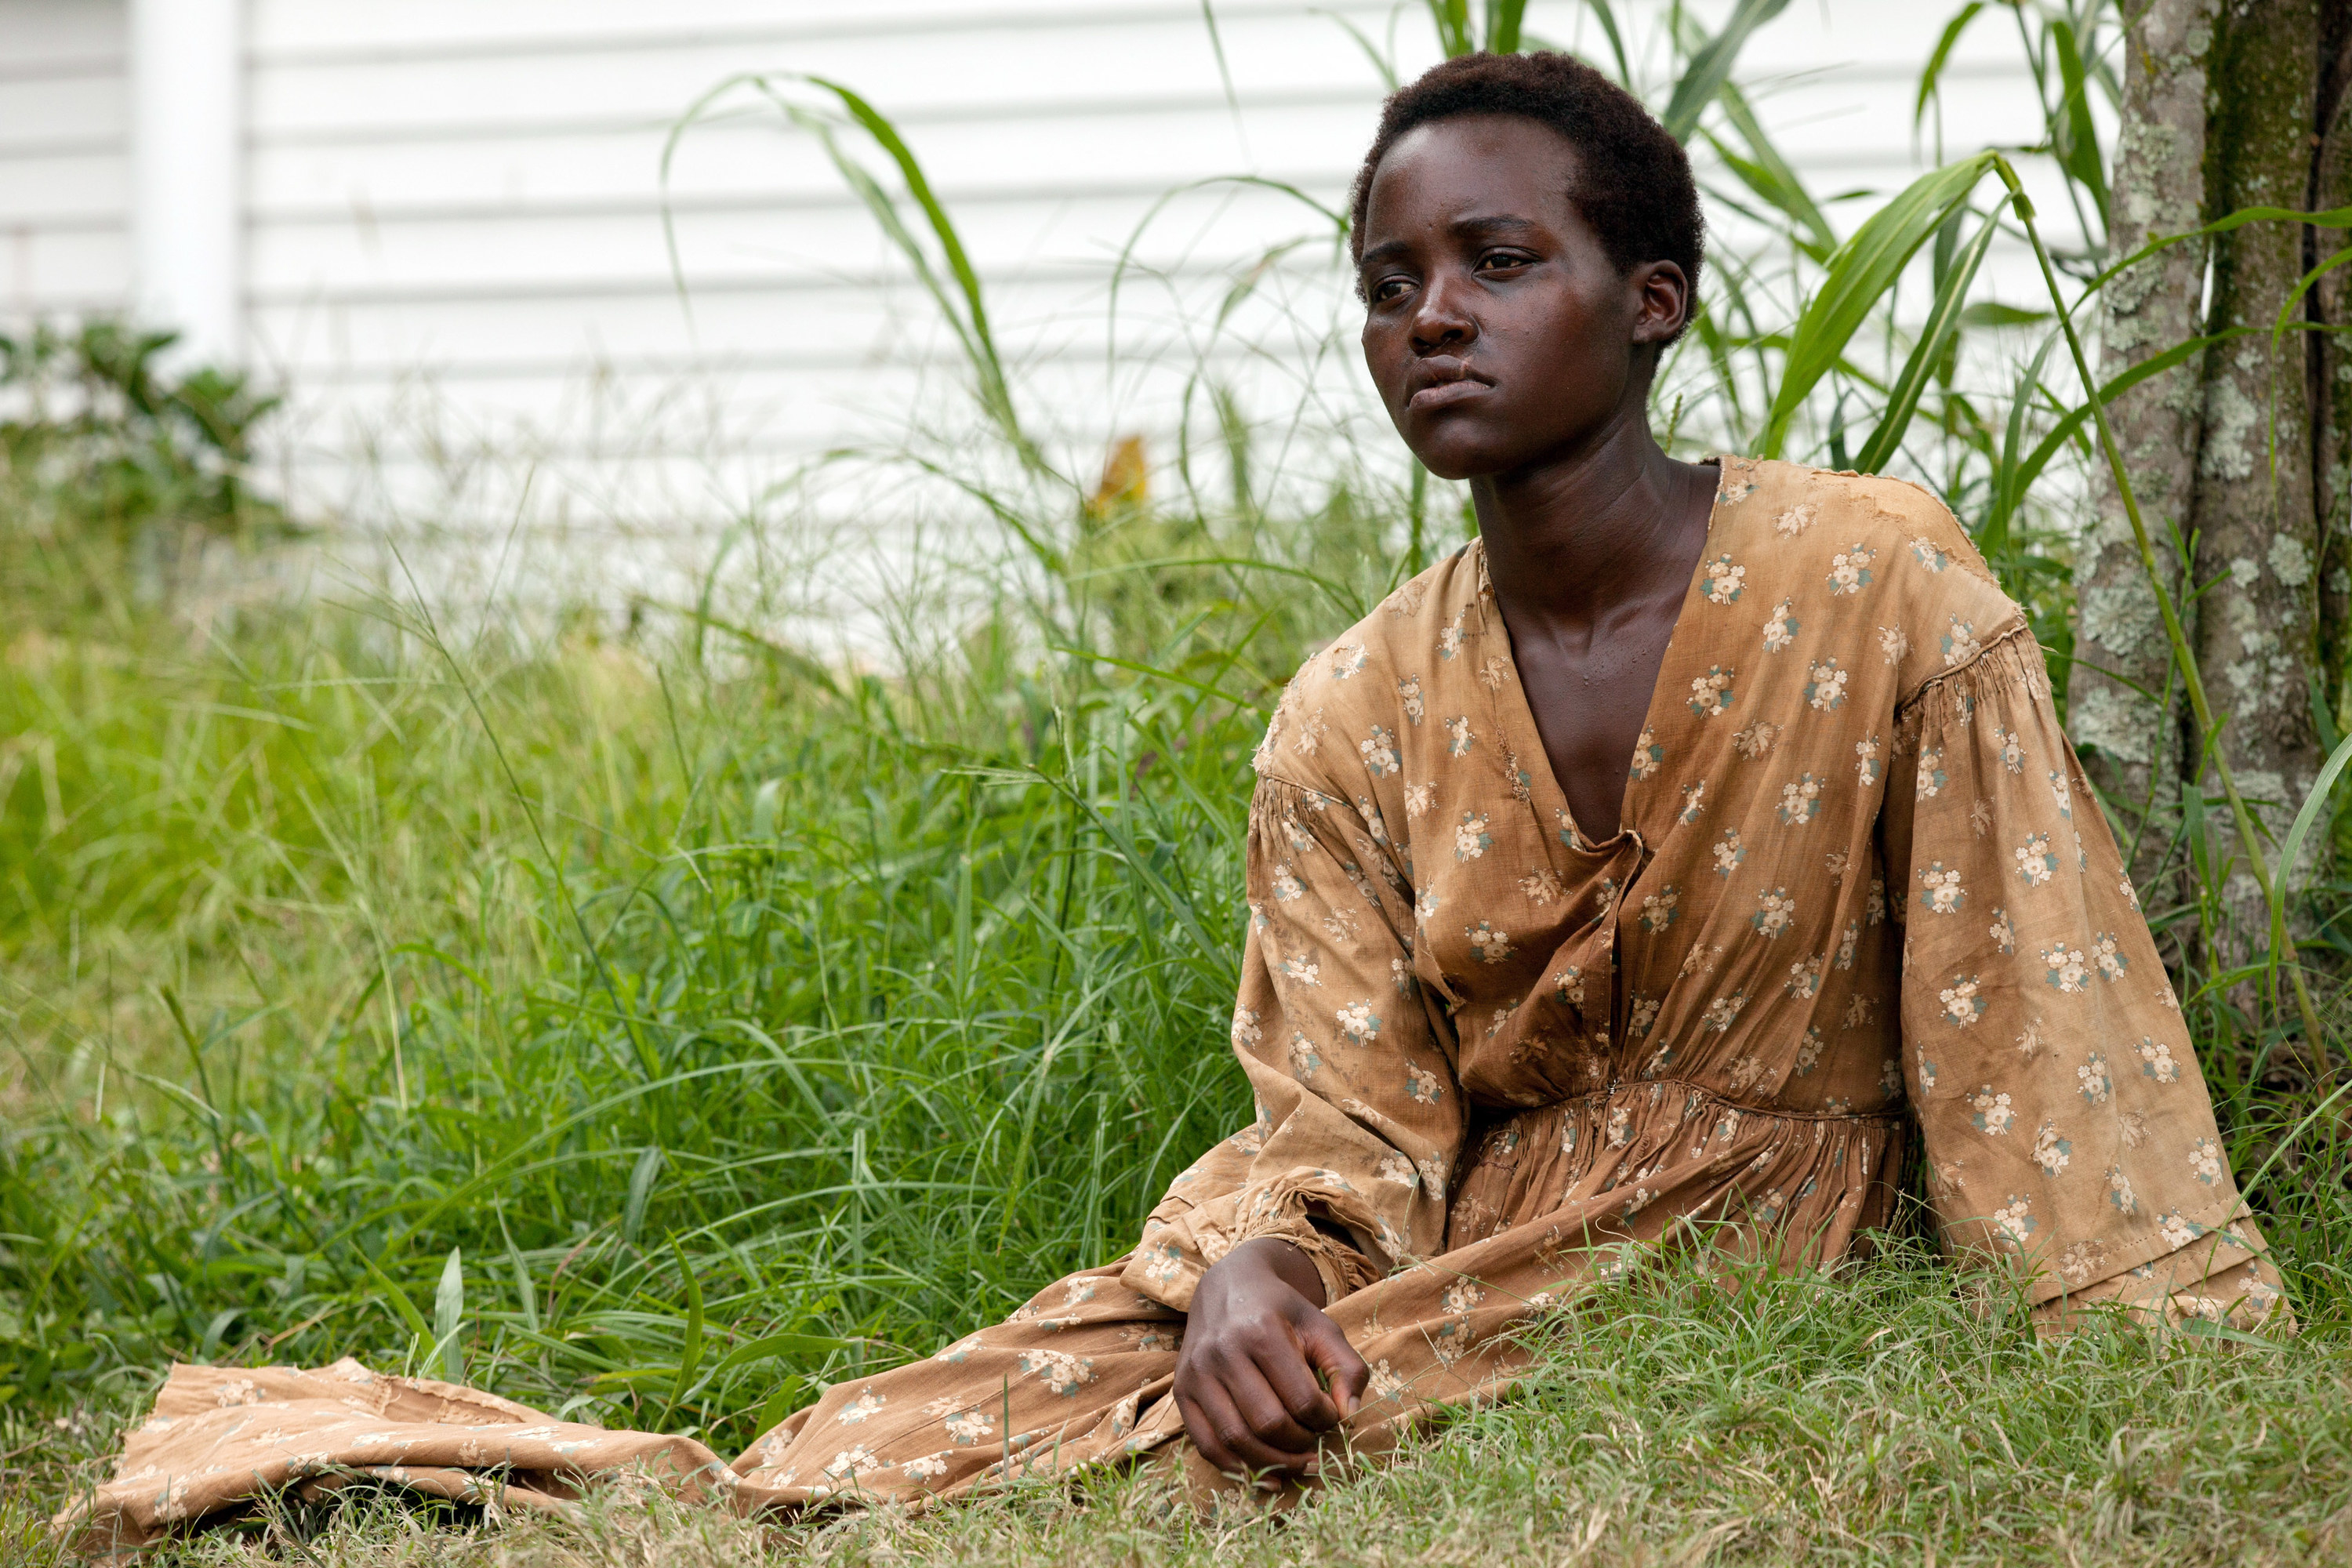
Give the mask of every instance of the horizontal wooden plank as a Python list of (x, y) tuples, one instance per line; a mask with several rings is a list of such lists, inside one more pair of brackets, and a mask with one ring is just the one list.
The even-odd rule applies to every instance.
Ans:
[(0, 156), (0, 231), (19, 228), (121, 228), (126, 225), (129, 201), (129, 162), (124, 153), (111, 152), (14, 157)]
[(38, 145), (100, 137), (121, 138), (128, 129), (128, 91), (126, 79), (119, 74), (81, 78), (0, 79), (0, 151), (16, 144)]
[[(316, 446), (316, 432), (351, 419), (371, 419), (372, 450), (399, 450), (404, 437), (430, 433), (432, 446), (464, 448), (467, 430), (528, 430), (525, 452), (537, 442), (574, 452), (585, 442), (613, 447), (763, 444), (824, 448), (858, 437), (895, 445), (919, 430), (959, 431), (980, 420), (968, 381), (944, 359), (859, 364), (844, 361), (797, 369), (698, 370), (679, 375), (627, 378), (529, 374), (476, 378), (457, 388), (459, 402), (444, 397), (452, 383), (426, 371), (382, 389), (312, 383), (312, 395), (286, 422), (287, 438), (299, 447)], [(1076, 428), (1099, 433), (1167, 416), (1182, 405), (1187, 386), (1175, 361), (1126, 361), (1110, 375), (1097, 360), (1034, 360), (1024, 365), (1015, 394), (1024, 420), (1042, 435)], [(1257, 416), (1287, 422), (1306, 415), (1305, 402), (1318, 398), (1354, 416), (1378, 412), (1353, 358), (1284, 361), (1261, 354), (1228, 353), (1211, 367), (1218, 382), (1268, 399)], [(1210, 410), (1196, 399), (1195, 414), (1206, 420)]]
[[(803, 276), (814, 281), (865, 273), (894, 256), (867, 211), (844, 204), (779, 212), (761, 209), (679, 212), (667, 235), (656, 214), (266, 226), (251, 231), (247, 262), (248, 287), (264, 297), (305, 285), (457, 289), (472, 281), (500, 291), (542, 284), (573, 292), (585, 279), (627, 279), (666, 286), (673, 275), (669, 237), (688, 274), (758, 271), (782, 281)], [(1148, 192), (1113, 196), (964, 205), (956, 226), (976, 264), (999, 275), (1030, 264), (1108, 267), (1153, 205)], [(1145, 229), (1135, 251), (1148, 264), (1169, 266), (1204, 241), (1215, 256), (1238, 257), (1305, 233), (1337, 237), (1328, 222), (1285, 193), (1241, 186), (1196, 202)]]
[[(1121, 103), (1115, 113), (1055, 124), (1034, 119), (978, 122), (950, 129), (906, 129), (907, 139), (935, 185), (948, 194), (1004, 186), (1040, 187), (1116, 179), (1166, 185), (1207, 174), (1321, 164), (1351, 172), (1370, 135), (1374, 110), (1352, 95), (1296, 101), (1251, 110), (1253, 137), (1265, 151), (1245, 159), (1234, 142), (1230, 114), (1220, 100), (1197, 100), (1173, 108), (1147, 100)], [(359, 193), (385, 206), (520, 198), (567, 199), (630, 195), (652, 198), (665, 189), (663, 162), (672, 126), (666, 121), (599, 131), (565, 131), (542, 137), (352, 142), (306, 142), (299, 147), (255, 146), (250, 163), (253, 199), (261, 212)], [(816, 138), (794, 129), (776, 111), (762, 107), (737, 119), (698, 123), (678, 134), (666, 187), (681, 195), (837, 193), (841, 181)], [(841, 144), (861, 161), (879, 165), (881, 155), (866, 137), (850, 132)], [(1055, 148), (1050, 161), (1039, 157), (1041, 140)]]
[(81, 77), (121, 71), (128, 16), (122, 0), (0, 0), (0, 81), (54, 73)]
[[(404, 218), (574, 209), (583, 204), (655, 211), (666, 195), (680, 205), (761, 200), (837, 202), (845, 196), (841, 178), (815, 139), (767, 114), (757, 119), (690, 127), (670, 149), (666, 125), (520, 141), (500, 140), (257, 147), (248, 170), (252, 213), (258, 223)], [(1011, 120), (907, 133), (933, 185), (950, 204), (1111, 185), (1156, 193), (1198, 178), (1246, 174), (1345, 184), (1351, 178), (1375, 122), (1370, 103), (1350, 98), (1248, 111), (1253, 157), (1231, 148), (1231, 119), (1223, 102), (1204, 100), (1181, 109), (1129, 104), (1121, 113), (1052, 128), (1057, 155), (1045, 165), (1035, 155), (1044, 129), (1034, 120)], [(1861, 98), (1831, 112), (1811, 109), (1785, 131), (1786, 151), (1823, 187), (1909, 169), (1916, 159), (1908, 137), (1855, 137), (1851, 122), (1885, 113), (1891, 104)], [(2007, 123), (2031, 106), (2019, 89), (2016, 103), (1987, 100), (1987, 111)], [(862, 135), (850, 134), (842, 145), (870, 166), (881, 157)]]
[[(685, 0), (656, 9), (609, 0), (509, 0), (492, 7), (455, 0), (415, 0), (355, 16), (300, 0), (259, 0), (249, 11), (256, 64), (285, 69), (362, 61), (424, 64), (458, 58), (538, 58), (556, 54), (629, 54), (688, 47), (763, 47), (847, 41), (887, 47), (909, 36), (1060, 33), (1077, 26), (1102, 27), (1200, 24), (1198, 0), (866, 0), (853, 8), (805, 0)], [(1844, 57), (1895, 59), (1916, 68), (1949, 16), (1944, 7), (1888, 5), (1884, 0), (1818, 0), (1810, 16), (1787, 15), (1751, 41), (1748, 57), (1811, 56), (1820, 33), (1833, 34)], [(1314, 10), (1344, 16), (1376, 40), (1393, 37), (1408, 64), (1427, 58), (1432, 48), (1426, 19), (1386, 0), (1330, 0)], [(1528, 35), (1606, 57), (1585, 0), (1535, 0), (1527, 16)], [(1217, 0), (1216, 13), (1229, 41), (1309, 9), (1295, 0)], [(1649, 63), (1639, 45), (1671, 0), (1618, 0), (1614, 8), (1636, 43), (1637, 63)], [(1682, 8), (1708, 28), (1720, 24), (1732, 0), (1686, 0)], [(1963, 58), (1988, 49), (1985, 26), (1959, 49)]]
[[(452, 119), (480, 126), (517, 125), (592, 106), (598, 114), (670, 118), (720, 82), (746, 71), (780, 70), (824, 75), (859, 88), (887, 113), (951, 101), (961, 118), (993, 111), (1045, 112), (1060, 103), (1113, 104), (1127, 92), (1222, 91), (1214, 53), (1196, 15), (1188, 20), (1118, 29), (1084, 24), (1024, 36), (913, 34), (889, 40), (886, 54), (868, 40), (842, 40), (772, 58), (725, 47), (649, 50), (628, 57), (625, 68), (599, 57), (553, 56), (527, 62), (468, 58), (420, 67), (358, 61), (347, 66), (256, 73), (250, 81), (250, 128), (262, 137), (412, 131)], [(1228, 46), (1238, 89), (1297, 90), (1308, 88), (1352, 89), (1376, 99), (1378, 81), (1330, 25), (1301, 15), (1270, 23), (1265, 46), (1242, 58)]]
[[(361, 58), (405, 61), (564, 53), (630, 53), (684, 45), (781, 45), (846, 38), (884, 44), (909, 33), (1055, 32), (1074, 25), (1156, 25), (1201, 19), (1199, 0), (864, 0), (855, 7), (808, 0), (684, 0), (656, 9), (615, 0), (505, 0), (495, 7), (457, 0), (410, 0), (400, 6), (371, 8), (365, 16), (339, 15), (306, 0), (255, 0), (248, 12), (256, 63), (288, 66), (331, 63)], [(1217, 15), (1224, 26), (1244, 26), (1262, 16), (1295, 16), (1303, 8), (1292, 0), (1217, 0)], [(1382, 0), (1333, 0), (1322, 8), (1379, 30), (1393, 8)], [(1535, 13), (1558, 8), (1557, 0), (1538, 0)]]
[(121, 310), (130, 292), (131, 259), (127, 232), (121, 230), (20, 230), (0, 233), (0, 310), (21, 322), (29, 316), (47, 312), (81, 313)]

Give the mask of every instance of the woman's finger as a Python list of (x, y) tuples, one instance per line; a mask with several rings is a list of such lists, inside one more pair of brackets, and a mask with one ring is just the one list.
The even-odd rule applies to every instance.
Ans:
[(1256, 1436), (1222, 1384), (1205, 1377), (1197, 1382), (1191, 1395), (1213, 1442), (1204, 1445), (1195, 1438), (1204, 1456), (1223, 1472), (1255, 1476), (1265, 1471), (1288, 1472), (1297, 1469), (1306, 1457), (1279, 1452)]
[(1255, 1435), (1273, 1449), (1283, 1452), (1294, 1466), (1312, 1457), (1318, 1447), (1317, 1430), (1301, 1420), (1291, 1391), (1302, 1384), (1311, 1403), (1323, 1400), (1311, 1373), (1288, 1334), (1268, 1343), (1255, 1346), (1250, 1358), (1240, 1360), (1224, 1371), (1222, 1380), (1227, 1394)]
[[(1314, 1435), (1336, 1426), (1341, 1418), (1339, 1406), (1318, 1382), (1316, 1369), (1305, 1352), (1309, 1323), (1301, 1321), (1288, 1325), (1291, 1331), (1268, 1342), (1253, 1346), (1253, 1370), (1259, 1373), (1285, 1412), (1288, 1425), (1299, 1434), (1299, 1447), (1311, 1448), (1317, 1443)], [(1307, 1309), (1313, 1318), (1321, 1318), (1321, 1313)]]
[(1216, 1424), (1197, 1401), (1187, 1393), (1179, 1393), (1176, 1396), (1185, 1430), (1197, 1449), (1214, 1469), (1221, 1473), (1240, 1473), (1248, 1468), (1227, 1448), (1218, 1432)]
[(1300, 1325), (1300, 1346), (1305, 1361), (1328, 1377), (1330, 1400), (1341, 1420), (1353, 1415), (1360, 1405), (1370, 1377), (1370, 1369), (1333, 1321), (1320, 1310), (1312, 1310)]

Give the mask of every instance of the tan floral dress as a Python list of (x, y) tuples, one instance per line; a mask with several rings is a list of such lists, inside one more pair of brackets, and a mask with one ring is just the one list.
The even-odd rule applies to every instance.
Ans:
[[(1329, 1313), (1374, 1368), (1370, 1399), (1350, 1425), (1358, 1451), (1380, 1449), (1416, 1411), (1504, 1387), (1526, 1362), (1510, 1329), (1664, 1245), (1824, 1263), (1849, 1255), (1888, 1214), (1915, 1124), (1937, 1218), (1954, 1259), (2002, 1269), (2046, 1321), (2096, 1301), (2245, 1326), (2289, 1321), (2228, 1168), (2182, 1017), (2105, 822), (2056, 721), (2042, 658), (2023, 619), (1943, 506), (1908, 483), (1727, 458), (1707, 534), (1633, 760), (1622, 825), (1575, 824), (1548, 765), (1475, 542), (1415, 579), (1309, 661), (1286, 691), (1258, 753), (1248, 853), (1249, 934), (1232, 1043), (1255, 1093), (1256, 1118), (1179, 1176), (1129, 1257), (1053, 1284), (1011, 1320), (899, 1370), (838, 1384), (724, 1467), (698, 1444), (553, 1423), (517, 1406), (506, 1426), (426, 1419), (394, 1427), (308, 1392), (323, 1374), (179, 1368), (114, 1481), (70, 1514), (90, 1535), (131, 1541), (275, 1486), (352, 1469), (463, 1493), (503, 1463), (519, 1495), (560, 1495), (596, 1471), (637, 1463), (754, 1509), (854, 1495), (919, 1500), (986, 1481), (1165, 1447), (1204, 1480), (1169, 1394), (1185, 1311), (1202, 1271), (1243, 1238), (1276, 1235), (1304, 1247), (1324, 1277)], [(463, 1392), (376, 1378), (436, 1399)]]

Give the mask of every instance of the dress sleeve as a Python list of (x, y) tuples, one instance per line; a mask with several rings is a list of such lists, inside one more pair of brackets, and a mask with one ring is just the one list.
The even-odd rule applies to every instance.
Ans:
[(1184, 1311), (1202, 1273), (1240, 1241), (1270, 1235), (1298, 1244), (1321, 1273), (1328, 1302), (1370, 1283), (1401, 1262), (1442, 1249), (1447, 1186), (1465, 1125), (1449, 1032), (1412, 974), (1412, 894), (1389, 847), (1351, 805), (1323, 794), (1269, 777), (1256, 785), (1246, 843), (1249, 924), (1232, 1039), (1255, 1095), (1256, 1121), (1213, 1148), (1177, 1178), (1150, 1217), (1123, 1280), (1141, 1294)]
[(1899, 712), (1882, 843), (1890, 872), (1906, 880), (1898, 906), (1906, 927), (1901, 1011), (1906, 1079), (1924, 1140), (1928, 1195), (1949, 1254), (2013, 1268), (2044, 1328), (2064, 1325), (2088, 1305), (2112, 1302), (2166, 1319), (2287, 1325), (2279, 1279), (2232, 1179), (2187, 1027), (2109, 829), (2057, 720), (2038, 645), (2021, 624), (1966, 662), (1928, 680)]

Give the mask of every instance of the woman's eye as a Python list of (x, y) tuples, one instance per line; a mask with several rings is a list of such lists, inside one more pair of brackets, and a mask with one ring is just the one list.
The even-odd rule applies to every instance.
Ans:
[(1373, 287), (1372, 297), (1376, 302), (1388, 302), (1399, 298), (1410, 286), (1406, 279), (1393, 278), (1381, 280)]

